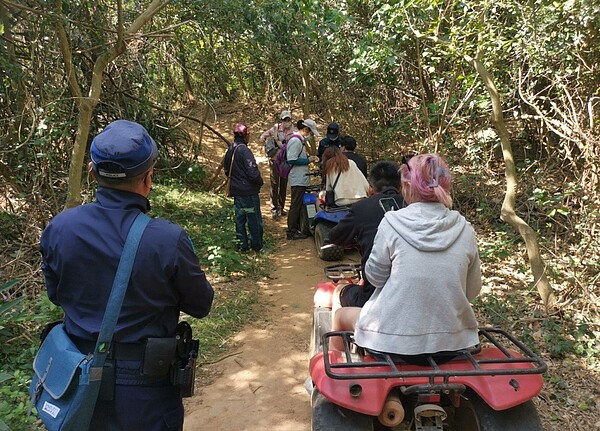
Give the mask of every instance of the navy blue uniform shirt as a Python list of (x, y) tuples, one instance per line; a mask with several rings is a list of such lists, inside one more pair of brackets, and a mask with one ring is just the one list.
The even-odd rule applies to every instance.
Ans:
[[(42, 265), (49, 299), (64, 309), (67, 333), (81, 338), (93, 340), (97, 337), (126, 237), (135, 218), (140, 211), (145, 212), (149, 206), (146, 198), (135, 193), (99, 187), (94, 202), (63, 211), (51, 220), (41, 236), (40, 245), (43, 260)], [(166, 220), (152, 218), (142, 236), (119, 318), (115, 331), (114, 341), (125, 343), (141, 342), (150, 337), (166, 337), (174, 335), (181, 311), (195, 317), (205, 317), (211, 308), (214, 292), (204, 273), (194, 252), (190, 239), (182, 228)]]

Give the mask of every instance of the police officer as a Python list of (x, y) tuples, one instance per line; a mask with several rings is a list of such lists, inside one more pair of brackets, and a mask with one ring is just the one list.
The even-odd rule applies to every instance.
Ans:
[(327, 128), (327, 132), (326, 137), (320, 140), (317, 151), (317, 155), (321, 160), (325, 150), (331, 145), (336, 145), (339, 149), (341, 145), (340, 132), (340, 126), (336, 123), (330, 123)]
[[(136, 216), (150, 209), (148, 195), (151, 189), (155, 162), (158, 155), (157, 146), (144, 127), (134, 122), (117, 120), (107, 126), (91, 143), (89, 173), (99, 182), (95, 202), (66, 210), (54, 217), (43, 232), (40, 241), (43, 271), (49, 299), (64, 309), (66, 330), (80, 349), (93, 350), (127, 234)], [(174, 337), (181, 311), (198, 318), (207, 316), (212, 304), (214, 291), (200, 266), (189, 237), (181, 227), (163, 219), (152, 219), (148, 225), (140, 242), (103, 375), (101, 394), (96, 406), (90, 430), (134, 430), (157, 431), (182, 429), (184, 412), (179, 387), (171, 384), (168, 373), (151, 377), (142, 373), (147, 339)]]

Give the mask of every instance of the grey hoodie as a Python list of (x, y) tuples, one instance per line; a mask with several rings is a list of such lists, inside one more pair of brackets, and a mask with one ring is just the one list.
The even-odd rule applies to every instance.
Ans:
[(463, 216), (439, 203), (412, 203), (405, 208), (387, 213), (378, 228), (372, 251), (365, 267), (365, 275), (377, 289), (361, 311), (355, 330), (355, 339), (358, 345), (378, 351), (409, 355), (457, 350), (478, 344), (476, 317), (469, 303), (481, 290), (480, 263), (474, 230)]

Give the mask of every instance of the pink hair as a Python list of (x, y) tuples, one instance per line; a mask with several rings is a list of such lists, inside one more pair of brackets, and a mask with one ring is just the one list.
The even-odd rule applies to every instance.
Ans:
[(443, 158), (436, 154), (423, 154), (412, 157), (406, 164), (401, 166), (402, 183), (402, 193), (405, 199), (408, 203), (421, 202), (438, 202), (443, 204), (448, 208), (452, 207), (451, 189), (452, 185), (451, 180), (451, 175), (447, 163)]

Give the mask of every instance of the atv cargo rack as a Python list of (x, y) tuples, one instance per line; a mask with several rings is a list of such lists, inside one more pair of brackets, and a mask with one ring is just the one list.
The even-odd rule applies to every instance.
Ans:
[[(467, 349), (457, 351), (454, 358), (442, 364), (437, 362), (435, 356), (429, 355), (422, 355), (429, 366), (413, 366), (402, 361), (398, 355), (375, 352), (369, 352), (370, 357), (364, 358), (364, 355), (353, 354), (350, 349), (352, 345), (356, 346), (353, 341), (353, 333), (349, 331), (328, 332), (322, 336), (324, 362), (326, 374), (331, 378), (340, 380), (427, 377), (432, 385), (435, 378), (443, 378), (446, 384), (450, 377), (465, 376), (543, 374), (547, 369), (547, 365), (527, 347), (505, 331), (497, 328), (479, 328), (479, 336), (483, 345), (492, 348), (484, 349), (480, 348), (471, 350)], [(340, 354), (330, 356), (328, 346), (330, 337), (342, 337), (344, 341), (344, 352), (334, 352)], [(509, 342), (510, 346), (506, 346), (499, 338), (503, 338)], [(331, 363), (332, 358), (339, 359), (339, 362)], [(488, 353), (493, 350), (493, 354), (479, 353), (484, 351)]]

